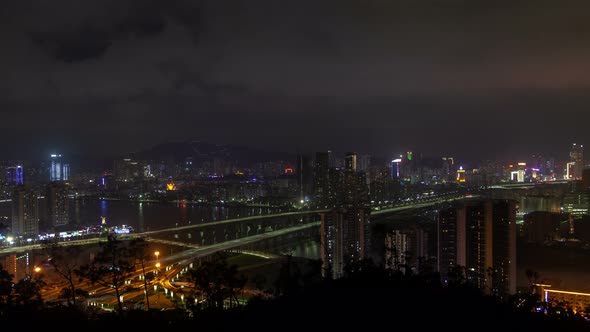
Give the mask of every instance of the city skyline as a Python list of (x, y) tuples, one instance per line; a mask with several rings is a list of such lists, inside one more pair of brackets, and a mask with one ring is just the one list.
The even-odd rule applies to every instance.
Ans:
[(18, 153), (42, 154), (56, 148), (71, 154), (115, 155), (148, 148), (161, 142), (195, 140), (257, 147), (271, 151), (360, 151), (385, 157), (407, 150), (466, 159), (514, 158), (523, 154), (566, 154), (571, 142), (586, 143), (590, 138), (586, 129), (589, 79), (583, 75), (588, 51), (582, 42), (590, 36), (590, 24), (582, 14), (588, 10), (586, 1), (569, 1), (558, 9), (550, 1), (522, 1), (505, 4), (451, 2), (309, 1), (278, 5), (268, 0), (250, 4), (225, 1), (174, 1), (163, 3), (156, 1), (87, 1), (83, 5), (63, 0), (49, 3), (40, 1), (5, 4), (0, 15), (0, 33), (5, 46), (0, 59), (0, 70), (5, 74), (0, 82), (0, 107), (4, 119), (0, 138), (12, 142), (0, 150), (1, 155), (20, 157)]

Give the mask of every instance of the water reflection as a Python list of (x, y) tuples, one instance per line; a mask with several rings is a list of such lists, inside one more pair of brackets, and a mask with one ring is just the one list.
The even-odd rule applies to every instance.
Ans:
[(143, 204), (141, 201), (138, 205), (138, 221), (139, 227), (137, 228), (139, 232), (144, 232), (145, 230), (145, 225), (143, 209)]

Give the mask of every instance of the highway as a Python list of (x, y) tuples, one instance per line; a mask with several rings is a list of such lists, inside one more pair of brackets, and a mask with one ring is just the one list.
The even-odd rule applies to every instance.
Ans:
[[(223, 251), (270, 238), (320, 226), (320, 221), (310, 223), (233, 240), (223, 242), (202, 247), (171, 241), (165, 241), (169, 244), (181, 245), (193, 248), (165, 257), (158, 261), (163, 265), (159, 270), (154, 267), (153, 262), (147, 262), (148, 266), (145, 270), (146, 273), (157, 272), (156, 278), (148, 283), (148, 290), (153, 289), (154, 285), (158, 285), (169, 292), (178, 292), (179, 288), (173, 285), (171, 280), (180, 274), (187, 271), (187, 267), (197, 259), (208, 256), (217, 252)], [(113, 296), (113, 290), (105, 287), (100, 287), (88, 285), (84, 288), (88, 289), (91, 296), (87, 301), (114, 305), (116, 301)], [(137, 268), (130, 280), (127, 286), (135, 291), (125, 293), (124, 298), (136, 298), (143, 295), (143, 280), (139, 277), (143, 275), (142, 269)], [(62, 286), (43, 293), (44, 300), (49, 301), (56, 300)], [(161, 242), (161, 240), (157, 240), (154, 242)]]

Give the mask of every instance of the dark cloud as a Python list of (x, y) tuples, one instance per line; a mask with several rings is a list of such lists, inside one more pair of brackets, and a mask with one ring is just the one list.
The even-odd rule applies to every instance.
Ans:
[(54, 22), (55, 25), (30, 27), (30, 33), (32, 40), (52, 55), (58, 60), (70, 63), (101, 57), (115, 41), (124, 41), (131, 38), (147, 38), (155, 36), (163, 32), (167, 24), (167, 19), (164, 14), (149, 5), (145, 7), (129, 8), (123, 11), (129, 13), (125, 15), (115, 15), (105, 20), (103, 14), (96, 13), (92, 16), (75, 17), (67, 22)]
[(91, 27), (86, 27), (74, 30), (72, 34), (59, 33), (59, 34), (45, 34), (40, 33), (32, 35), (32, 40), (52, 55), (58, 60), (70, 63), (99, 57), (111, 46), (112, 42), (107, 32), (97, 30)]
[[(583, 124), (590, 120), (585, 109), (588, 104), (590, 40), (590, 3), (581, 1), (516, 0), (510, 1), (426, 0), (419, 1), (353, 0), (299, 1), (151, 0), (137, 1), (115, 0), (26, 0), (0, 3), (0, 37), (4, 46), (0, 56), (0, 110), (5, 120), (1, 126), (5, 138), (17, 133), (37, 136), (45, 141), (51, 136), (83, 135), (77, 140), (104, 152), (154, 144), (161, 140), (190, 138), (257, 145), (278, 149), (353, 148), (387, 155), (409, 147), (429, 153), (450, 153), (463, 156), (515, 154), (529, 151), (566, 149), (570, 141), (590, 141), (590, 135)], [(47, 126), (60, 128), (60, 134), (54, 134)]]

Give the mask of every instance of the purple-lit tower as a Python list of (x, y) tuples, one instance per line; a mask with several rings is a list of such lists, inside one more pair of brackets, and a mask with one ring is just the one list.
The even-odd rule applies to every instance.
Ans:
[(7, 184), (11, 186), (23, 185), (24, 183), (24, 179), (23, 175), (24, 171), (23, 167), (21, 165), (17, 165), (17, 166), (7, 168)]

